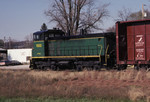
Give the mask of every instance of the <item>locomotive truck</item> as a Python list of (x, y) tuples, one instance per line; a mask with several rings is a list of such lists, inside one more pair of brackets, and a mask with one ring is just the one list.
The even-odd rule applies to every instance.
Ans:
[(150, 39), (149, 41), (150, 35), (150, 20), (138, 20), (140, 21), (135, 21), (117, 22), (116, 25), (116, 33), (111, 32), (101, 33), (89, 34), (85, 34), (70, 36), (65, 36), (64, 32), (58, 29), (51, 29), (43, 31), (40, 31), (33, 33), (34, 46), (32, 52), (32, 59), (30, 65), (33, 69), (52, 69), (54, 70), (68, 68), (79, 70), (81, 70), (85, 68), (90, 69), (99, 69), (103, 68), (112, 69), (110, 68), (126, 69), (127, 65), (134, 65), (137, 70), (141, 67), (149, 68), (150, 66)]

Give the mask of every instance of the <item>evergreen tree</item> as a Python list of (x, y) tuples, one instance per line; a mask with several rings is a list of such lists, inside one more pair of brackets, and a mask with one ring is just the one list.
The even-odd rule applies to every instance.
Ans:
[(40, 30), (42, 31), (47, 30), (47, 26), (44, 22), (43, 25), (42, 25)]

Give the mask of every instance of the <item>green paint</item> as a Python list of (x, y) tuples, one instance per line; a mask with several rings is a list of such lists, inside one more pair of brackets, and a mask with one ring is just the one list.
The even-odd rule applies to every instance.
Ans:
[[(48, 43), (48, 56), (86, 56), (99, 55), (101, 52), (101, 56), (104, 56), (105, 52), (105, 38), (84, 38), (78, 39), (80, 38), (76, 39), (62, 40), (49, 40)], [(44, 47), (45, 49), (44, 42), (45, 41), (35, 41), (34, 43), (33, 56), (34, 57), (38, 57), (45, 56), (45, 52)]]
[(34, 45), (34, 49), (32, 51), (32, 56), (34, 57), (38, 57), (45, 56), (44, 43), (44, 41), (40, 41), (42, 42), (34, 42), (33, 47)]
[[(104, 38), (95, 38), (91, 39), (77, 39), (67, 40), (63, 40), (49, 41), (49, 55), (52, 56), (78, 56), (93, 55), (99, 55), (101, 49), (103, 51), (101, 51), (102, 53), (100, 54), (104, 55), (104, 47), (102, 48), (100, 47), (105, 45), (104, 44)], [(99, 46), (100, 44), (101, 46)]]

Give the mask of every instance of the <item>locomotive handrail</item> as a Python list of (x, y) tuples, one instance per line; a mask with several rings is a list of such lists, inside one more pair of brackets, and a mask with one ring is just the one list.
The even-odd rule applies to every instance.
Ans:
[(101, 57), (102, 49), (102, 45), (97, 45), (101, 47), (99, 55), (99, 62), (101, 62)]
[(108, 44), (106, 49), (105, 56), (105, 62), (107, 66), (107, 59), (108, 55), (107, 55), (109, 47), (109, 44)]

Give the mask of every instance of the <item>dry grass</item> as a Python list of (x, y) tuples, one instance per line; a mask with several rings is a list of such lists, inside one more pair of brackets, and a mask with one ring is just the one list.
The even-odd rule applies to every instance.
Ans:
[(143, 70), (141, 71), (125, 70), (127, 71), (84, 71), (80, 72), (60, 71), (26, 71), (0, 70), (0, 97), (44, 97), (73, 98), (81, 98), (85, 97), (90, 98), (105, 98), (116, 99), (120, 98), (123, 99), (128, 98), (134, 101), (141, 99), (145, 99), (146, 101), (146, 97), (150, 96), (150, 72), (147, 72)]

